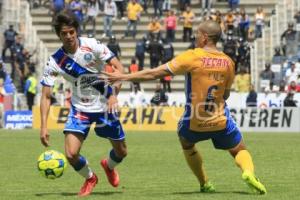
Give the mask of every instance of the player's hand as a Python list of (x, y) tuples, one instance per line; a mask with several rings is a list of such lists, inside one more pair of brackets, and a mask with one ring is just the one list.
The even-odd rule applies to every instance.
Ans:
[(113, 84), (119, 81), (120, 81), (126, 80), (126, 75), (119, 71), (116, 67), (112, 66), (113, 72), (111, 73), (103, 72), (102, 71), (100, 76), (99, 78), (106, 81), (110, 84)]
[(48, 134), (48, 130), (46, 128), (42, 128), (40, 131), (40, 139), (42, 144), (46, 147), (47, 147), (51, 144), (49, 143), (50, 135)]
[(107, 102), (108, 106), (108, 113), (115, 113), (119, 112), (119, 109), (117, 97), (113, 95), (111, 95), (108, 100)]

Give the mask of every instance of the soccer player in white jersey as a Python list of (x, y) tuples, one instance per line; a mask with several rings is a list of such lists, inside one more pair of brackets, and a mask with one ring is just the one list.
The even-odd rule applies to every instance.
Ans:
[(62, 47), (57, 50), (49, 59), (45, 67), (43, 76), (41, 82), (42, 86), (42, 92), (40, 108), (41, 116), (41, 122), (40, 139), (42, 144), (46, 147), (50, 145), (49, 141), (50, 137), (47, 127), (47, 122), (50, 106), (51, 88), (54, 84), (56, 75), (61, 75), (72, 84), (73, 89), (70, 113), (64, 129), (65, 139), (65, 153), (69, 162), (78, 173), (86, 179), (78, 194), (80, 196), (86, 196), (90, 194), (98, 181), (96, 174), (91, 170), (85, 157), (80, 154), (80, 150), (84, 141), (88, 134), (91, 124), (96, 122), (95, 131), (98, 136), (109, 139), (112, 145), (112, 149), (109, 154), (108, 158), (101, 160), (100, 164), (106, 173), (108, 180), (112, 186), (117, 187), (119, 184), (119, 176), (115, 168), (127, 154), (127, 148), (125, 142), (125, 135), (121, 125), (115, 114), (117, 107), (117, 100), (116, 95), (119, 90), (121, 85), (109, 86), (100, 81), (97, 76), (102, 70), (103, 62), (106, 62), (123, 71), (123, 66), (105, 45), (93, 38), (78, 37), (77, 32), (79, 28), (79, 24), (75, 16), (67, 11), (63, 11), (56, 16), (53, 22), (53, 26), (56, 33), (62, 43)]

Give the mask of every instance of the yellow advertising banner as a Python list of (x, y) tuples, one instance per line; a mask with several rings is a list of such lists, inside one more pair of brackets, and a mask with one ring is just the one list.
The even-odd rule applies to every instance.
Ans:
[[(120, 121), (124, 129), (130, 131), (134, 130), (151, 131), (176, 131), (177, 127), (177, 124), (183, 113), (184, 109), (183, 107), (156, 107), (134, 108), (135, 109), (125, 107), (121, 109), (120, 117)], [(69, 109), (57, 106), (52, 106), (49, 112), (48, 123), (48, 129), (63, 129), (69, 113)], [(39, 107), (35, 106), (33, 109), (33, 128), (38, 129), (40, 128), (40, 112)]]

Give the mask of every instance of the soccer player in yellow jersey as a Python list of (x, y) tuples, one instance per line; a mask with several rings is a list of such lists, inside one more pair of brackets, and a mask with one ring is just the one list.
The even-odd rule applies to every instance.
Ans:
[(266, 188), (255, 176), (254, 171), (254, 167), (251, 156), (246, 147), (241, 134), (230, 114), (229, 110), (226, 105), (225, 100), (230, 96), (230, 90), (234, 77), (234, 64), (232, 60), (222, 52), (217, 50), (216, 45), (221, 35), (221, 26), (216, 22), (210, 20), (201, 23), (197, 31), (197, 48), (181, 53), (169, 62), (153, 69), (148, 69), (132, 74), (125, 75), (116, 70), (111, 74), (106, 73), (108, 80), (112, 83), (118, 81), (131, 81), (138, 82), (156, 79), (169, 75), (175, 75), (184, 74), (186, 83), (186, 101), (185, 111), (178, 125), (178, 133), (180, 141), (187, 163), (197, 178), (200, 184), (200, 192), (215, 192), (214, 186), (210, 183), (204, 170), (202, 158), (198, 150), (196, 149), (195, 144), (200, 141), (211, 139), (215, 148), (220, 149), (228, 150), (234, 158), (237, 165), (242, 171), (242, 179), (248, 184), (251, 189), (260, 194), (266, 194)]

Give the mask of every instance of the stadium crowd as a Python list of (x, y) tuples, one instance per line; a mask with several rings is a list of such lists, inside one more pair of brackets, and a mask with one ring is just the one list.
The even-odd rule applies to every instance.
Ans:
[[(239, 0), (217, 0), (219, 1), (228, 2), (228, 11), (223, 13), (215, 9), (213, 0), (200, 0), (202, 8), (201, 15), (196, 15), (191, 8), (191, 0), (178, 0), (177, 7), (171, 9), (171, 0), (71, 0), (28, 0), (32, 10), (41, 6), (49, 7), (49, 15), (53, 16), (63, 9), (69, 9), (76, 15), (81, 25), (78, 33), (92, 37), (96, 36), (96, 31), (101, 32), (102, 39), (109, 39), (107, 45), (118, 58), (122, 59), (122, 51), (118, 42), (119, 38), (114, 34), (114, 20), (121, 20), (127, 23), (127, 28), (122, 38), (131, 37), (135, 39), (135, 53), (130, 65), (126, 66), (129, 73), (134, 73), (144, 68), (145, 59), (149, 57), (151, 69), (174, 58), (173, 44), (177, 41), (188, 43), (190, 49), (195, 48), (195, 37), (192, 30), (198, 22), (209, 19), (215, 20), (221, 25), (223, 32), (222, 38), (218, 45), (236, 64), (236, 76), (233, 87), (233, 91), (249, 93), (249, 100), (253, 99), (256, 93), (251, 85), (251, 72), (250, 57), (251, 43), (257, 38), (262, 37), (262, 31), (267, 22), (265, 13), (262, 7), (258, 7), (252, 22), (245, 8), (239, 6)], [(38, 82), (35, 76), (35, 64), (31, 58), (35, 52), (29, 52), (23, 44), (24, 39), (11, 24), (4, 34), (4, 43), (2, 47), (2, 58), (0, 62), (0, 86), (5, 88), (0, 95), (0, 104), (3, 104), (3, 96), (15, 92), (26, 94), (28, 109), (31, 109), (36, 95)], [(289, 23), (288, 29), (281, 36), (281, 46), (275, 48), (273, 59), (267, 62), (260, 75), (260, 90), (264, 92), (287, 92), (289, 97), (294, 96), (289, 93), (300, 92), (300, 62), (299, 33), (295, 28), (300, 22), (300, 10), (295, 16), (295, 21)], [(165, 105), (168, 97), (168, 93), (172, 93), (172, 76), (167, 76), (159, 82), (153, 98), (151, 102), (155, 105)], [(54, 94), (51, 104), (59, 103), (55, 94), (66, 94), (64, 99), (65, 105), (69, 105), (70, 88), (63, 88), (62, 83), (58, 83), (54, 88)], [(144, 14), (151, 17), (147, 30), (142, 38), (136, 38), (137, 27)], [(101, 13), (104, 21), (102, 30), (96, 30), (97, 17)], [(143, 91), (139, 83), (132, 83), (132, 93)], [(182, 24), (183, 30), (182, 38), (177, 34), (178, 24)], [(9, 73), (2, 68), (5, 63), (10, 63)], [(111, 71), (111, 66), (105, 66), (106, 71)], [(153, 8), (153, 15), (148, 15), (151, 7)]]

